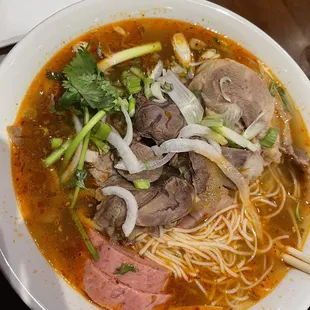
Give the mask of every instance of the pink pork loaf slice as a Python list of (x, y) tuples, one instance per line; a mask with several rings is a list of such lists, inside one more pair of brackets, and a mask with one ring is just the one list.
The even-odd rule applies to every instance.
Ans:
[(115, 278), (113, 278), (97, 268), (92, 261), (88, 260), (85, 264), (84, 279), (84, 290), (92, 300), (101, 306), (105, 306), (112, 307), (123, 310), (151, 310), (156, 306), (165, 303), (170, 297), (170, 295), (160, 294), (154, 294), (133, 289)]
[[(113, 277), (119, 280), (123, 283), (137, 290), (152, 293), (159, 293), (163, 291), (168, 281), (170, 274), (169, 270), (155, 263), (150, 260), (141, 258), (138, 254), (131, 250), (119, 245), (112, 244), (99, 233), (93, 230), (89, 230), (89, 236), (92, 242), (97, 249), (100, 257), (98, 261), (94, 262), (95, 266), (111, 277)], [(116, 272), (123, 264), (129, 264), (135, 267), (136, 272), (128, 272), (123, 275), (117, 275)]]

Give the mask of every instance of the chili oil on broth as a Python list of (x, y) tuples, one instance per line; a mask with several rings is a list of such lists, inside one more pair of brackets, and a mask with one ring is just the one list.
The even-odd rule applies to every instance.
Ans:
[[(32, 83), (22, 103), (14, 125), (22, 126), (25, 138), (20, 147), (12, 146), (12, 171), (14, 186), (20, 209), (26, 224), (39, 249), (50, 263), (70, 284), (83, 293), (82, 277), (84, 263), (89, 254), (82, 240), (71, 219), (68, 209), (73, 192), (72, 188), (59, 186), (57, 171), (60, 167), (58, 163), (53, 169), (46, 169), (41, 162), (50, 152), (50, 137), (60, 137), (65, 138), (74, 131), (70, 115), (57, 115), (50, 112), (50, 96), (52, 93), (57, 101), (62, 91), (59, 82), (46, 79), (46, 71), (61, 71), (70, 61), (74, 55), (71, 48), (79, 41), (93, 42), (90, 49), (95, 56), (98, 42), (102, 44), (103, 52), (114, 52), (144, 43), (158, 40), (162, 43), (163, 49), (159, 54), (162, 59), (168, 59), (174, 54), (170, 42), (172, 35), (180, 31), (188, 38), (199, 38), (220, 52), (223, 58), (230, 58), (246, 65), (259, 73), (259, 66), (255, 57), (234, 42), (199, 26), (179, 21), (164, 19), (133, 19), (100, 27), (88, 32), (62, 48), (41, 70)], [(183, 280), (172, 279), (166, 291), (173, 294), (170, 305), (182, 306), (205, 303), (206, 298), (194, 283), (189, 283)], [(291, 210), (295, 210), (296, 204), (294, 200), (289, 200), (283, 211), (269, 222), (265, 221), (264, 226), (272, 237), (286, 233), (291, 237), (287, 240), (282, 240), (285, 245), (297, 246), (296, 230), (291, 220)], [(286, 273), (288, 269), (281, 261), (276, 259), (274, 267), (266, 279), (256, 288), (252, 290), (253, 302), (258, 301), (271, 291), (281, 280)], [(307, 180), (301, 180), (301, 204), (300, 209), (304, 220), (299, 226), (304, 241), (309, 225), (309, 209), (306, 205), (308, 188)], [(91, 191), (82, 191), (77, 206), (78, 211), (90, 216), (94, 213), (96, 204)], [(307, 130), (304, 124), (301, 120), (297, 126), (293, 125), (293, 137), (300, 140), (294, 142), (301, 144), (301, 135), (303, 143), (310, 145)], [(293, 190), (291, 177), (286, 165), (282, 165), (281, 169), (283, 181), (288, 192)], [(157, 60), (148, 55), (141, 58), (141, 63), (144, 68), (154, 66)], [(128, 34), (125, 38), (113, 30), (116, 25), (122, 27)], [(205, 284), (205, 290), (215, 291), (214, 285)], [(114, 70), (110, 77), (117, 77), (118, 70)], [(206, 270), (202, 270), (209, 278), (213, 276)], [(300, 114), (296, 111), (297, 119), (302, 120)], [(264, 176), (260, 183), (264, 186)], [(120, 65), (120, 70), (125, 69)], [(297, 174), (298, 179), (302, 176)]]

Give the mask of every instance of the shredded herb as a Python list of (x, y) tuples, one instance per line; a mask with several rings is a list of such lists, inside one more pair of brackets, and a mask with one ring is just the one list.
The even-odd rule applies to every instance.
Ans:
[(275, 80), (272, 80), (272, 81), (269, 88), (270, 94), (274, 97), (276, 93), (277, 89)]
[(298, 222), (302, 222), (303, 219), (300, 215), (300, 209), (299, 211), (300, 207), (300, 201), (298, 201), (296, 206), (295, 213), (296, 218)]
[(220, 41), (217, 37), (213, 37), (213, 40), (219, 45), (220, 45)]
[(46, 75), (47, 78), (51, 80), (63, 81), (64, 79), (64, 74), (61, 72), (55, 72), (47, 70)]
[(264, 147), (267, 148), (271, 148), (273, 146), (277, 139), (279, 134), (279, 129), (277, 128), (269, 128), (267, 132), (267, 133), (264, 138), (260, 140), (260, 144)]
[(135, 267), (134, 266), (130, 264), (124, 263), (121, 267), (117, 268), (115, 272), (114, 273), (114, 274), (123, 275), (129, 272), (135, 272), (137, 271)]
[(43, 160), (44, 165), (48, 168), (49, 167), (58, 161), (68, 148), (70, 146), (71, 142), (71, 140), (69, 139), (64, 143), (57, 149), (52, 152), (48, 157)]
[(86, 189), (84, 182), (85, 178), (86, 180), (87, 175), (87, 171), (83, 170), (77, 170), (75, 174), (76, 176), (76, 184), (79, 188), (84, 189)]
[(289, 112), (290, 110), (290, 102), (289, 98), (288, 98), (286, 93), (282, 87), (278, 87), (277, 90), (285, 107)]

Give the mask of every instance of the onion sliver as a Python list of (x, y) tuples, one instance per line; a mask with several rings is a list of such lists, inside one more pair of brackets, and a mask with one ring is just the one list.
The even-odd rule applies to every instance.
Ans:
[(126, 218), (124, 224), (122, 225), (122, 229), (126, 237), (128, 237), (133, 230), (135, 226), (137, 218), (138, 209), (138, 205), (135, 198), (130, 191), (127, 190), (121, 187), (115, 186), (111, 186), (101, 189), (102, 194), (105, 195), (115, 195), (121, 198), (125, 201), (127, 209)]
[(237, 187), (239, 191), (244, 206), (251, 217), (257, 234), (259, 238), (262, 238), (262, 227), (256, 210), (254, 206), (251, 202), (249, 198), (249, 188), (247, 182), (239, 171), (222, 155), (213, 147), (205, 141), (198, 140), (184, 139), (172, 139), (165, 142), (161, 144), (161, 148), (164, 153), (172, 153), (188, 152), (192, 151), (206, 157), (217, 165), (229, 179), (231, 179)]
[[(65, 171), (61, 176), (60, 179), (61, 183), (65, 183), (66, 182), (73, 176), (76, 169), (78, 165), (79, 160), (81, 155), (82, 150), (82, 146), (83, 142), (81, 142), (78, 146), (78, 147), (74, 154), (70, 163)], [(76, 115), (73, 115), (73, 121), (76, 132), (77, 135), (82, 129), (82, 124), (79, 119)]]
[(125, 137), (123, 139), (127, 145), (130, 145), (132, 143), (133, 135), (133, 127), (131, 119), (127, 110), (124, 105), (121, 105), (121, 110), (124, 115), (126, 122), (127, 129)]
[(255, 137), (265, 128), (267, 124), (263, 121), (261, 121), (261, 118), (265, 115), (265, 111), (262, 111), (253, 122), (249, 125), (245, 131), (244, 130), (243, 136), (249, 140), (253, 139)]
[(183, 115), (185, 119), (188, 124), (200, 123), (203, 117), (204, 110), (201, 104), (194, 94), (185, 86), (182, 83), (175, 75), (171, 70), (168, 70), (165, 77), (165, 81), (173, 85), (173, 90), (167, 93), (173, 101), (178, 107)]
[[(170, 161), (175, 154), (173, 153), (169, 153), (161, 159), (158, 160), (148, 161), (147, 164), (144, 162), (140, 162), (140, 166), (141, 170), (139, 171), (152, 170), (153, 170), (163, 166)], [(123, 161), (121, 161), (114, 166), (115, 169), (124, 170), (128, 170), (125, 165)]]
[(124, 163), (130, 174), (132, 174), (137, 173), (141, 171), (139, 161), (130, 148), (118, 133), (111, 131), (107, 139), (108, 142), (116, 148), (119, 154), (119, 156), (123, 159)]
[(163, 69), (163, 64), (162, 60), (159, 60), (154, 69), (153, 69), (151, 74), (150, 77), (152, 79), (155, 81), (159, 80), (157, 79), (162, 75)]

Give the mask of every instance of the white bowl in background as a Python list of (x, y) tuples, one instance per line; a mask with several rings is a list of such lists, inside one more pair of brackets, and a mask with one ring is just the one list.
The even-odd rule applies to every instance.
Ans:
[[(251, 23), (237, 15), (221, 7), (204, 0), (94, 0), (82, 1), (63, 10), (50, 17), (34, 29), (19, 43), (12, 50), (0, 66), (0, 176), (1, 180), (0, 193), (0, 265), (16, 291), (31, 309), (65, 310), (88, 309), (97, 309), (94, 305), (90, 303), (70, 286), (53, 269), (38, 250), (25, 225), (18, 209), (12, 184), (9, 143), (5, 127), (14, 122), (17, 111), (30, 84), (42, 67), (63, 45), (92, 28), (122, 19), (133, 17), (161, 17), (178, 19), (200, 24), (205, 27), (215, 30), (239, 43), (267, 64), (284, 84), (302, 113), (306, 122), (310, 128), (310, 84), (306, 76), (294, 61), (277, 43)], [(291, 270), (271, 294), (254, 306), (253, 309), (265, 309), (306, 310), (310, 304), (310, 296), (309, 291), (310, 277), (296, 270)], [(310, 242), (309, 237), (304, 250), (310, 253)]]

